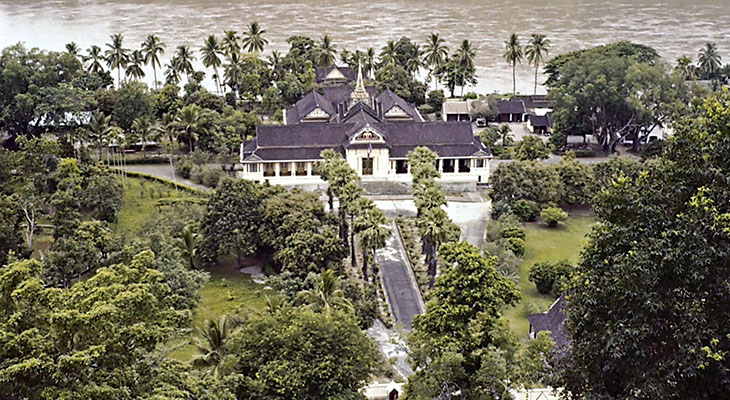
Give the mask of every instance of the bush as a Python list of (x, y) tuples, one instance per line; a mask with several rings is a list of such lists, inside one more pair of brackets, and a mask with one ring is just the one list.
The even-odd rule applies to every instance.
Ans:
[(478, 97), (478, 95), (474, 92), (466, 92), (462, 97), (463, 100), (476, 100)]
[(503, 238), (508, 238), (512, 237), (516, 238), (525, 239), (525, 232), (523, 228), (515, 226), (510, 226), (505, 228), (500, 232), (500, 236)]
[(183, 159), (178, 161), (178, 162), (174, 164), (175, 172), (180, 176), (185, 179), (190, 179), (191, 175), (194, 165), (192, 162), (187, 159)]
[(430, 114), (436, 111), (436, 109), (432, 106), (428, 104), (424, 104), (420, 106), (419, 105), (418, 110), (419, 112), (424, 115), (426, 114)]
[(533, 221), (536, 219), (540, 212), (539, 208), (535, 202), (527, 200), (518, 200), (511, 205), (511, 211), (520, 221), (525, 222)]
[(540, 212), (540, 217), (543, 221), (546, 224), (550, 227), (556, 227), (559, 223), (564, 221), (568, 219), (567, 213), (561, 209), (556, 207), (549, 207)]
[(435, 110), (441, 111), (443, 102), (445, 101), (445, 96), (443, 90), (437, 89), (439, 90), (432, 90), (428, 92), (426, 104), (430, 106)]
[(579, 149), (581, 150), (577, 150), (574, 152), (576, 157), (579, 158), (590, 157), (594, 157), (597, 155), (596, 154), (595, 150), (589, 149)]
[(502, 239), (506, 249), (510, 250), (517, 256), (523, 256), (526, 250), (526, 243), (524, 239), (513, 237), (508, 238)]
[(535, 263), (531, 268), (527, 279), (535, 284), (539, 293), (543, 294), (547, 294), (551, 293), (559, 295), (562, 290), (563, 285), (575, 268), (566, 260), (561, 260), (556, 263), (544, 262)]

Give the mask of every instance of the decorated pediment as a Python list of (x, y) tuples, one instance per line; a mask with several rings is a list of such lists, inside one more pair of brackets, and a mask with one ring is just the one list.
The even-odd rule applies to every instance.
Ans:
[(404, 118), (402, 117), (410, 118), (410, 115), (405, 112), (400, 106), (396, 105), (395, 105), (389, 109), (384, 115), (386, 118), (391, 117)]
[(309, 113), (304, 117), (305, 121), (307, 119), (329, 119), (330, 115), (319, 107), (317, 107)]
[(384, 137), (375, 131), (375, 130), (368, 126), (363, 129), (354, 135), (351, 140), (351, 143), (365, 143), (380, 142), (378, 143), (384, 142)]
[(347, 79), (344, 75), (339, 69), (333, 67), (332, 71), (329, 72), (324, 79), (327, 80), (347, 80)]

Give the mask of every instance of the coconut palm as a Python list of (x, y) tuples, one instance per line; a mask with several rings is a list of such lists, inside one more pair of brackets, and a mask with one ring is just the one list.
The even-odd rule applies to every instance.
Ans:
[[(373, 265), (375, 266), (376, 260), (376, 250), (385, 247), (385, 243), (387, 239), (391, 234), (390, 229), (386, 225), (388, 221), (383, 213), (380, 209), (373, 207), (355, 219), (354, 226), (360, 240), (363, 251), (363, 277), (366, 282), (368, 280), (367, 269), (367, 261), (368, 251), (372, 256)], [(376, 277), (374, 272), (372, 278), (374, 283)]]
[(179, 140), (187, 140), (188, 142), (190, 152), (194, 151), (194, 143), (198, 140), (200, 135), (207, 132), (202, 120), (202, 110), (197, 104), (191, 104), (184, 107), (178, 111), (173, 121), (173, 126), (177, 135)]
[(548, 54), (551, 43), (549, 39), (546, 39), (545, 35), (539, 34), (532, 34), (530, 39), (525, 49), (525, 53), (528, 63), (535, 66), (534, 94), (536, 94), (537, 79), (539, 66), (544, 59)]
[(349, 216), (350, 222), (350, 249), (352, 266), (356, 265), (354, 246), (354, 219), (362, 210), (361, 205), (362, 205), (361, 201), (364, 190), (353, 180), (346, 184), (340, 191), (338, 196), (340, 204), (340, 208), (344, 211), (345, 214)]
[[(428, 38), (424, 46), (423, 55), (423, 60), (426, 66), (429, 67), (429, 76), (433, 77), (438, 68), (445, 62), (448, 56), (448, 48), (444, 43), (446, 42), (436, 33), (431, 33)], [(436, 90), (438, 88), (438, 79), (435, 79)]]
[(65, 45), (66, 51), (69, 54), (73, 56), (78, 60), (81, 62), (83, 60), (83, 56), (80, 55), (80, 50), (78, 46), (75, 42), (71, 41), (73, 42), (68, 43)]
[(243, 46), (247, 48), (248, 52), (262, 52), (266, 44), (268, 44), (268, 40), (263, 37), (267, 30), (262, 30), (258, 22), (254, 21), (255, 22), (250, 23), (247, 31), (242, 41)]
[(166, 84), (176, 85), (180, 82), (181, 78), (180, 76), (180, 72), (177, 67), (177, 63), (174, 57), (170, 62), (164, 65), (165, 69), (164, 76), (165, 74), (165, 80)]
[(470, 41), (466, 40), (463, 40), (459, 48), (455, 52), (454, 56), (456, 57), (459, 67), (461, 71), (462, 84), (461, 91), (463, 96), (464, 87), (466, 84), (466, 75), (467, 71), (471, 71), (474, 69), (474, 65), (475, 51), (472, 46)]
[(397, 47), (394, 41), (390, 40), (386, 44), (381, 50), (379, 54), (379, 62), (381, 67), (387, 65), (394, 64), (398, 64), (398, 54)]
[(417, 74), (421, 68), (426, 66), (423, 61), (422, 58), (423, 51), (420, 49), (420, 45), (414, 43), (414, 55), (406, 60), (405, 69), (413, 76)]
[(347, 65), (351, 65), (353, 53), (349, 50), (347, 48), (343, 48), (340, 52), (340, 60), (342, 64)]
[(376, 63), (376, 53), (375, 48), (369, 47), (364, 55), (363, 62), (363, 71), (367, 76), (372, 77), (375, 69)]
[(158, 85), (156, 71), (161, 65), (159, 57), (165, 53), (165, 44), (161, 42), (158, 36), (154, 35), (148, 35), (146, 39), (142, 44), (142, 52), (143, 50), (145, 64), (150, 64), (153, 69), (153, 75), (155, 88), (157, 91)]
[(105, 44), (108, 48), (105, 53), (106, 60), (107, 64), (110, 69), (117, 69), (118, 77), (117, 81), (118, 87), (121, 85), (121, 70), (126, 67), (129, 56), (129, 49), (123, 47), (123, 34), (114, 34), (110, 36), (112, 42)]
[(157, 139), (159, 132), (151, 121), (150, 116), (141, 116), (134, 119), (131, 127), (132, 135), (132, 139), (136, 141), (141, 141), (141, 147), (143, 154), (143, 158), (146, 158), (146, 146), (149, 141), (152, 141)]
[(98, 74), (104, 71), (102, 63), (105, 59), (102, 53), (102, 50), (99, 46), (93, 45), (87, 50), (87, 55), (83, 57), (83, 61), (87, 64), (87, 71), (92, 72), (90, 73)]
[(195, 72), (192, 64), (196, 59), (192, 51), (189, 46), (181, 45), (178, 46), (173, 60), (176, 65), (177, 70), (185, 74), (187, 79), (189, 79), (189, 75)]
[(516, 92), (516, 64), (521, 62), (523, 58), (523, 51), (519, 41), (518, 34), (512, 33), (507, 41), (505, 41), (505, 52), (503, 56), (506, 60), (506, 61), (512, 65), (513, 75), (513, 96)]
[(272, 72), (272, 80), (277, 81), (283, 79), (285, 72), (283, 61), (282, 57), (280, 52), (275, 50), (267, 58), (267, 62), (271, 68)]
[(199, 334), (203, 337), (204, 341), (197, 340), (196, 347), (200, 354), (194, 357), (192, 361), (193, 366), (200, 368), (209, 367), (214, 377), (218, 376), (219, 367), (225, 354), (224, 349), (230, 333), (229, 324), (227, 316), (223, 315), (218, 321), (212, 320), (207, 320), (204, 328), (198, 328)]
[(703, 48), (699, 51), (698, 58), (699, 69), (702, 71), (705, 76), (711, 77), (720, 69), (721, 65), (721, 56), (718, 54), (716, 44), (714, 43), (707, 42)]
[(126, 77), (130, 77), (134, 80), (139, 80), (146, 75), (145, 74), (142, 68), (144, 64), (144, 56), (140, 50), (134, 50), (131, 54), (128, 61), (125, 73)]
[(321, 40), (320, 44), (317, 48), (319, 52), (319, 61), (318, 59), (319, 66), (326, 67), (333, 65), (335, 63), (337, 50), (336, 51), (336, 46), (332, 43), (331, 39), (328, 35), (324, 35)]
[(190, 268), (195, 270), (198, 266), (198, 257), (197, 250), (200, 240), (199, 234), (193, 231), (192, 227), (188, 225), (178, 235), (174, 243), (176, 248), (180, 250), (184, 259), (186, 259)]
[(443, 209), (437, 207), (426, 210), (417, 220), (417, 224), (424, 243), (424, 247), (426, 254), (426, 261), (428, 265), (428, 273), (430, 277), (429, 287), (433, 287), (437, 270), (438, 249), (441, 244), (447, 239), (451, 222)]
[(210, 35), (206, 40), (204, 45), (201, 49), (202, 63), (207, 68), (213, 68), (214, 72), (214, 78), (217, 91), (220, 92), (220, 83), (218, 69), (222, 64), (221, 56), (223, 53), (221, 45), (215, 35)]
[(683, 56), (677, 59), (677, 64), (675, 70), (686, 80), (690, 80), (695, 78), (695, 67), (692, 63), (692, 59), (687, 56)]
[(234, 92), (237, 96), (240, 86), (242, 85), (245, 73), (243, 64), (239, 53), (232, 53), (228, 59), (228, 64), (225, 65), (224, 72), (224, 83), (231, 87)]
[(236, 31), (230, 30), (224, 31), (224, 37), (221, 42), (221, 46), (225, 54), (230, 57), (231, 55), (236, 54), (240, 52), (240, 37), (238, 36)]
[(297, 303), (304, 304), (313, 311), (318, 312), (322, 312), (328, 316), (332, 311), (337, 309), (349, 312), (354, 310), (352, 303), (346, 298), (343, 291), (340, 287), (340, 280), (335, 275), (332, 269), (323, 270), (316, 280), (313, 289), (300, 291), (297, 296)]
[(103, 112), (92, 113), (91, 118), (87, 127), (87, 135), (90, 140), (97, 143), (99, 152), (99, 162), (102, 158), (102, 150), (103, 142), (112, 131), (111, 120), (111, 116), (106, 116)]

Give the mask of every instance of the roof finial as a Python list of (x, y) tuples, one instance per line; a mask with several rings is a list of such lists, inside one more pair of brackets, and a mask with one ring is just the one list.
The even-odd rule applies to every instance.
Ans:
[(368, 104), (370, 103), (370, 97), (365, 87), (362, 74), (362, 64), (360, 60), (358, 62), (358, 75), (356, 85), (354, 90), (351, 95), (352, 102), (351, 106), (353, 106), (357, 103), (360, 102)]

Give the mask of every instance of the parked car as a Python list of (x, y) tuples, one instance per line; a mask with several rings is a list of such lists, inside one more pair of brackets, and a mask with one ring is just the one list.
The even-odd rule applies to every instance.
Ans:
[(487, 126), (487, 122), (486, 118), (482, 117), (478, 117), (475, 122), (477, 127), (485, 127)]

